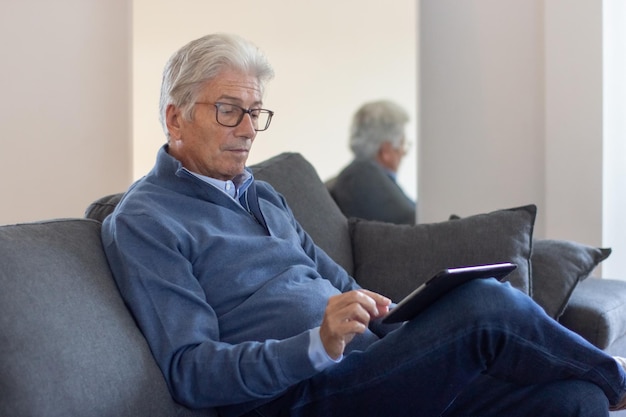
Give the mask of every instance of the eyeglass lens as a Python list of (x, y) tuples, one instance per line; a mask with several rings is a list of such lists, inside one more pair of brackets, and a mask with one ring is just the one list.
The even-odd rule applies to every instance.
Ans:
[(263, 109), (253, 109), (247, 110), (235, 105), (223, 103), (215, 103), (216, 109), (217, 122), (228, 127), (234, 127), (241, 123), (245, 114), (248, 113), (252, 121), (254, 129), (258, 131), (266, 130), (269, 125), (272, 115), (271, 111)]

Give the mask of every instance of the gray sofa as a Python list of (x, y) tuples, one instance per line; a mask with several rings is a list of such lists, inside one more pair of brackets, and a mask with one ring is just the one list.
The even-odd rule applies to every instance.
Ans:
[[(103, 253), (100, 240), (100, 222), (121, 198), (118, 194), (104, 197), (87, 208), (87, 219), (58, 219), (25, 224), (0, 226), (0, 416), (30, 416), (133, 417), (216, 416), (215, 410), (189, 410), (173, 402), (147, 345), (120, 297)], [(315, 241), (364, 285), (398, 298), (442, 266), (513, 260), (520, 266), (510, 280), (515, 287), (532, 295), (551, 315), (601, 348), (615, 354), (626, 354), (626, 282), (586, 278), (594, 267), (609, 254), (609, 250), (560, 241), (538, 241), (531, 237), (536, 209), (531, 205), (427, 225), (403, 226), (346, 219), (338, 209), (311, 165), (298, 154), (285, 153), (253, 166), (257, 178), (268, 181), (287, 198), (296, 216)]]

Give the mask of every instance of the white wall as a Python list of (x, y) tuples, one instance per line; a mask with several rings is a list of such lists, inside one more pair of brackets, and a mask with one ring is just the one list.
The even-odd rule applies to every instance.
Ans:
[(626, 232), (624, 221), (626, 175), (623, 112), (625, 100), (623, 47), (626, 43), (622, 24), (626, 16), (626, 6), (619, 0), (467, 0), (421, 0), (419, 13), (420, 63), (420, 93), (419, 205), (420, 221), (444, 220), (451, 213), (466, 215), (529, 203), (536, 203), (539, 209), (534, 236), (577, 241), (591, 245), (613, 247), (613, 255), (603, 263), (603, 276), (622, 278), (626, 259)]
[[(469, 0), (461, 2), (454, 0), (420, 1), (420, 94), (419, 205), (420, 222), (442, 221), (453, 213), (464, 216), (534, 202), (545, 211), (544, 188), (545, 178), (543, 90), (543, 29), (541, 0)], [(544, 213), (538, 220), (539, 230), (544, 217)]]
[(626, 268), (626, 235), (626, 161), (626, 120), (624, 113), (626, 106), (626, 56), (624, 52), (626, 47), (626, 3), (622, 0), (603, 0), (604, 41), (603, 74), (604, 78), (603, 93), (603, 103), (604, 113), (603, 122), (604, 134), (603, 153), (603, 244), (613, 248), (613, 255), (604, 262), (603, 272), (606, 277), (622, 277)]
[(602, 168), (603, 138), (602, 115), (602, 2), (595, 0), (545, 0), (545, 87), (546, 121), (545, 139), (546, 153), (546, 188), (544, 212), (547, 236), (575, 240), (594, 245), (602, 245)]
[[(253, 163), (285, 151), (299, 151), (315, 166), (323, 180), (335, 175), (352, 158), (347, 144), (348, 126), (353, 112), (365, 101), (387, 98), (397, 101), (412, 115), (412, 122), (408, 127), (409, 140), (416, 141), (417, 98), (417, 78), (416, 2), (412, 0), (396, 0), (389, 2), (378, 0), (319, 0), (314, 2), (274, 0), (255, 2), (239, 0), (218, 3), (201, 0), (184, 0), (173, 2), (146, 0), (134, 0), (134, 35), (133, 46), (134, 68), (133, 90), (134, 100), (134, 177), (140, 177), (152, 167), (157, 149), (165, 140), (158, 121), (157, 107), (162, 68), (171, 54), (188, 41), (212, 32), (234, 32), (250, 39), (266, 52), (276, 72), (263, 104), (276, 112), (269, 130), (258, 135), (249, 162)], [(415, 145), (402, 166), (398, 179), (407, 192), (415, 198), (417, 187)]]
[(576, 0), (577, 7), (572, 6), (572, 0), (471, 0), (460, 2), (453, 0), (424, 1), (420, 2), (421, 143), (419, 167), (420, 177), (420, 212), (424, 221), (446, 218), (451, 212), (465, 215), (534, 202), (538, 207), (536, 235), (576, 239), (600, 245), (600, 219), (601, 157), (601, 52), (599, 7), (592, 0)]
[(0, 161), (0, 194), (2, 198), (0, 209), (0, 224), (12, 223), (59, 217), (80, 217), (89, 203), (99, 196), (121, 189), (131, 179), (130, 136), (130, 46), (129, 3), (123, 0), (59, 0), (0, 1), (0, 49), (3, 55), (0, 70), (0, 123), (2, 127)]
[[(125, 190), (132, 180), (148, 170), (163, 139), (157, 120), (157, 103), (161, 69), (170, 54), (187, 41), (213, 31), (234, 31), (250, 38), (265, 49), (278, 73), (265, 102), (277, 112), (271, 130), (258, 136), (251, 163), (283, 151), (300, 151), (314, 163), (323, 179), (332, 175), (351, 158), (346, 144), (349, 118), (362, 101), (386, 97), (400, 102), (415, 117), (409, 131), (416, 131), (416, 76), (415, 1), (403, 0), (391, 4), (378, 0), (352, 1), (287, 2), (276, 0), (253, 3), (241, 0), (219, 3), (196, 0), (173, 2), (138, 0), (27, 0), (0, 2), (0, 46), (3, 52), (0, 86), (4, 99), (0, 105), (1, 144), (0, 163), (0, 192), (3, 198), (0, 210), (0, 224), (64, 217), (81, 217), (87, 204), (102, 195)], [(415, 153), (411, 154), (403, 165), (400, 180), (410, 194), (416, 195)]]

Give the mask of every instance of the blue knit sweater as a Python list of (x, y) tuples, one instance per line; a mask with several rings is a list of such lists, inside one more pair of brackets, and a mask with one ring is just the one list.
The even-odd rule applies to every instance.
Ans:
[[(221, 191), (187, 172), (163, 147), (159, 152), (156, 165), (148, 175), (133, 184), (113, 213), (103, 222), (102, 235), (104, 247), (120, 291), (144, 335), (175, 399), (192, 408), (209, 407), (269, 400), (292, 385), (316, 374), (308, 356), (309, 330), (320, 325), (329, 296), (360, 287), (353, 279), (314, 243), (297, 222), (285, 201), (269, 184), (257, 180), (254, 184), (267, 229), (236, 201)], [(375, 339), (372, 333), (352, 343), (352, 348), (363, 348)]]

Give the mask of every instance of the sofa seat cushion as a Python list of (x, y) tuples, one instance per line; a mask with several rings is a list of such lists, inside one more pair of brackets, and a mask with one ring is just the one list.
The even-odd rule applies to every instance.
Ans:
[(146, 342), (123, 303), (111, 275), (100, 241), (100, 222), (83, 219), (74, 219), (5, 226), (0, 227), (0, 393), (0, 416), (79, 416), (83, 417), (124, 416), (168, 417), (185, 415), (214, 416), (212, 411), (192, 412), (174, 403)]
[[(606, 349), (617, 340), (626, 337), (626, 286), (624, 281), (598, 278), (590, 278), (578, 284), (573, 292), (567, 307), (559, 320), (561, 324), (579, 334), (596, 346), (602, 349)], [(625, 351), (619, 354), (624, 355)]]
[(397, 302), (440, 270), (445, 268), (503, 262), (513, 262), (519, 267), (505, 279), (515, 287), (529, 295), (530, 289), (530, 259), (536, 208), (533, 204), (522, 207), (498, 211), (437, 223), (412, 225), (412, 226), (351, 219), (350, 224), (353, 246), (355, 269), (355, 278), (362, 286), (386, 295)]

